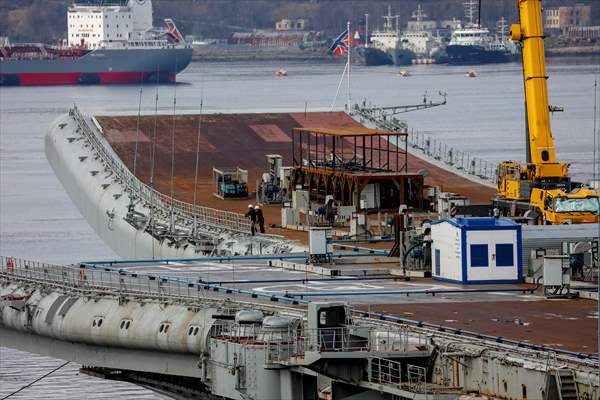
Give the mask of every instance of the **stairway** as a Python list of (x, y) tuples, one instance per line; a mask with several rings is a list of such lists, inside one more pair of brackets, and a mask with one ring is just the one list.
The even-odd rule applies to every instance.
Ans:
[(555, 375), (556, 383), (559, 395), (559, 400), (578, 400), (579, 398), (576, 384), (575, 379), (574, 371), (570, 369), (557, 369)]

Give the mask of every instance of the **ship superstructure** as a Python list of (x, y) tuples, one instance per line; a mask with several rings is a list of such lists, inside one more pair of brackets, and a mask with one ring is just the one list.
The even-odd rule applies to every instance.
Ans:
[(411, 61), (414, 64), (430, 64), (436, 62), (435, 55), (439, 52), (441, 45), (440, 41), (432, 35), (432, 33), (424, 28), (423, 21), (427, 16), (424, 12), (419, 4), (417, 9), (412, 13), (412, 18), (416, 20), (416, 24), (415, 29), (406, 30), (401, 36), (400, 41), (403, 48), (414, 52), (415, 56)]
[(15, 44), (5, 43), (0, 50), (0, 85), (34, 85), (118, 83), (161, 82), (173, 82), (177, 74), (187, 67), (191, 61), (192, 49), (188, 46), (172, 20), (165, 19), (166, 28), (155, 28), (152, 24), (152, 0), (80, 1), (75, 2), (67, 11), (67, 39), (58, 45), (38, 44)]
[(454, 31), (446, 48), (449, 64), (478, 64), (507, 62), (514, 59), (514, 54), (507, 46), (505, 41), (492, 34), (489, 29), (482, 27), (479, 15), (477, 15), (477, 20), (475, 20), (477, 0), (467, 0), (464, 4), (466, 18), (468, 22)]
[(374, 48), (378, 49), (388, 54), (392, 61), (396, 65), (406, 65), (410, 64), (415, 56), (415, 54), (413, 50), (404, 47), (401, 40), (402, 35), (399, 29), (399, 15), (392, 15), (391, 8), (392, 7), (388, 6), (388, 14), (383, 16), (384, 22), (383, 30), (377, 30), (373, 32), (370, 39)]

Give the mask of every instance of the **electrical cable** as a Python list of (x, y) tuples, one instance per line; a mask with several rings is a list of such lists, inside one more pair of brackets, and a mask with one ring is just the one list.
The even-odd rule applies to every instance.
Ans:
[(47, 377), (53, 373), (59, 370), (67, 365), (71, 363), (71, 361), (67, 361), (59, 366), (28, 384), (13, 392), (7, 395), (1, 399), (0, 400), (4, 400), (9, 398), (30, 387), (36, 383)]

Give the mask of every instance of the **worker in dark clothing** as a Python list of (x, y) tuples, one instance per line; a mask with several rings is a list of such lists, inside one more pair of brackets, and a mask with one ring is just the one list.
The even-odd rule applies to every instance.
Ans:
[(265, 222), (263, 213), (259, 206), (255, 206), (256, 219), (259, 225), (260, 233), (265, 233), (264, 222)]
[(251, 226), (251, 232), (252, 236), (254, 236), (256, 231), (256, 227), (257, 217), (256, 212), (253, 206), (251, 204), (249, 205), (248, 206), (248, 212), (244, 215), (248, 218), (250, 218)]

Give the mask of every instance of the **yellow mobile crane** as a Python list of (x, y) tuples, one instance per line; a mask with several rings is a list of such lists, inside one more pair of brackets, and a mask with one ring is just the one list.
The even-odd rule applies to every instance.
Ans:
[(568, 164), (556, 160), (552, 133), (550, 127), (550, 120), (546, 76), (541, 0), (518, 0), (520, 23), (511, 25), (511, 36), (512, 40), (521, 42), (526, 105), (527, 139), (527, 159), (524, 165), (512, 161), (500, 162), (497, 173), (498, 194), (493, 203), (504, 215), (523, 216), (534, 223), (547, 224), (580, 223), (594, 223), (598, 221), (598, 196), (595, 191), (581, 184), (570, 181), (568, 173)]

